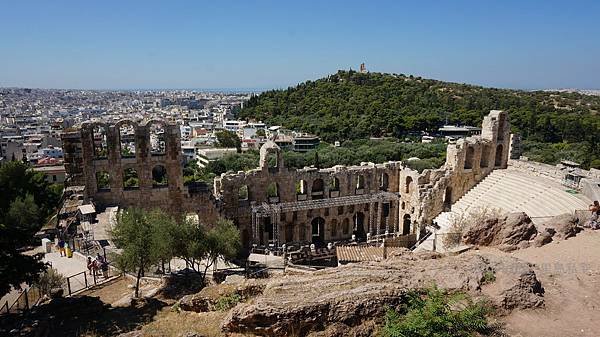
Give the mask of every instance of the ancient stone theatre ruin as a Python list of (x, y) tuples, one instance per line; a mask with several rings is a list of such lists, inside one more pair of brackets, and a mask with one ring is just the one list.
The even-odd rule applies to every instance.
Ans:
[(215, 179), (213, 188), (183, 184), (181, 144), (178, 126), (162, 120), (140, 121), (122, 120), (115, 124), (83, 123), (78, 130), (67, 132), (63, 135), (66, 168), (70, 185), (84, 186), (86, 196), (100, 207), (111, 206), (129, 207), (134, 206), (149, 208), (159, 207), (171, 212), (198, 214), (201, 222), (210, 223), (219, 217), (231, 219), (240, 228), (245, 246), (279, 247), (285, 244), (313, 243), (318, 244), (347, 240), (368, 241), (388, 237), (406, 237), (415, 242), (424, 233), (426, 225), (496, 168), (506, 168), (509, 156), (510, 128), (507, 114), (502, 111), (492, 111), (483, 120), (481, 135), (464, 138), (448, 145), (446, 162), (443, 167), (419, 173), (405, 166), (402, 162), (366, 163), (355, 166), (338, 166), (322, 169), (313, 168), (291, 169), (285, 166), (281, 149), (273, 142), (269, 141), (260, 148), (260, 166), (247, 172), (225, 173)]

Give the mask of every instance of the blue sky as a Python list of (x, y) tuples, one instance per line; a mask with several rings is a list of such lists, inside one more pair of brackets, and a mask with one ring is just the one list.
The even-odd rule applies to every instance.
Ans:
[(19, 86), (53, 88), (258, 88), (284, 87), (309, 79), (316, 79), (340, 69), (357, 68), (362, 61), (372, 71), (412, 74), (429, 78), (499, 87), (526, 88), (600, 88), (600, 1), (375, 1), (267, 1), (125, 1), (0, 0), (0, 86)]

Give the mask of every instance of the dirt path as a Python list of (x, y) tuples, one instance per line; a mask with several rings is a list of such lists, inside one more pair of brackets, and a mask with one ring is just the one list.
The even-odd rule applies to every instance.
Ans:
[(507, 329), (510, 335), (528, 337), (573, 337), (577, 336), (594, 337), (600, 336), (600, 231), (592, 231), (586, 230), (575, 237), (559, 243), (552, 243), (539, 248), (532, 248), (516, 251), (512, 255), (534, 264), (536, 273), (545, 290), (545, 309), (516, 311), (505, 319)]

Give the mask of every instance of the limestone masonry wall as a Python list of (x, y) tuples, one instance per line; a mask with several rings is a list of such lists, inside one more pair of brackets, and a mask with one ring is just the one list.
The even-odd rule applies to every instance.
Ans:
[(510, 142), (510, 128), (507, 114), (502, 111), (492, 111), (484, 118), (481, 136), (469, 137), (448, 145), (446, 163), (441, 168), (420, 173), (404, 166), (402, 162), (389, 162), (381, 164), (365, 163), (357, 166), (339, 166), (323, 169), (312, 168), (289, 169), (285, 166), (281, 149), (273, 142), (267, 142), (260, 150), (260, 163), (258, 168), (247, 172), (225, 173), (215, 179), (212, 191), (207, 186), (197, 185), (184, 186), (179, 128), (165, 121), (155, 120), (141, 122), (122, 120), (115, 124), (83, 123), (79, 129), (64, 133), (63, 138), (66, 171), (69, 177), (67, 184), (85, 186), (86, 194), (100, 207), (111, 205), (126, 207), (162, 208), (173, 213), (196, 213), (203, 223), (211, 224), (220, 216), (233, 220), (241, 231), (245, 246), (280, 246), (284, 244), (308, 243), (323, 244), (333, 241), (348, 240), (371, 240), (383, 237), (413, 234), (421, 235), (433, 218), (446, 209), (494, 169), (507, 167)]

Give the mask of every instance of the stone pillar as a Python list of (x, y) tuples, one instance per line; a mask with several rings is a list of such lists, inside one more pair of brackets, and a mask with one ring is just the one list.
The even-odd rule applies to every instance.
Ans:
[(369, 203), (369, 207), (368, 224), (368, 233), (372, 235), (373, 233), (373, 223), (374, 209), (374, 205), (373, 203)]
[(376, 233), (377, 235), (381, 234), (381, 221), (383, 209), (383, 204), (380, 200), (378, 203), (377, 215), (376, 222)]

